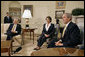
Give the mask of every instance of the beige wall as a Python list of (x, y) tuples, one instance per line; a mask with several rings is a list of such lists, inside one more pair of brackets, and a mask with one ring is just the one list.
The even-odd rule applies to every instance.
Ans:
[[(56, 1), (17, 1), (20, 3), (21, 7), (21, 15), (23, 12), (23, 5), (33, 5), (33, 17), (34, 18), (30, 19), (29, 20), (30, 27), (32, 27), (36, 28), (34, 27), (38, 28), (35, 32), (35, 33), (39, 33), (40, 34), (42, 30), (42, 26), (45, 22), (46, 15), (47, 16), (51, 16), (53, 19), (52, 23), (56, 24), (55, 23), (55, 11), (58, 10), (63, 10), (61, 9), (56, 9)], [(64, 9), (66, 13), (67, 12), (71, 13), (72, 9), (77, 8), (84, 8), (84, 2), (82, 1), (66, 1), (66, 8)], [(1, 1), (1, 21), (3, 24), (3, 19), (7, 11), (8, 13), (9, 11), (9, 5), (11, 1)], [(22, 25), (23, 28), (25, 24), (25, 19), (22, 19), (21, 23)], [(62, 25), (60, 26), (63, 26), (62, 21), (61, 19), (61, 23)], [(17, 4), (14, 5), (17, 6)]]

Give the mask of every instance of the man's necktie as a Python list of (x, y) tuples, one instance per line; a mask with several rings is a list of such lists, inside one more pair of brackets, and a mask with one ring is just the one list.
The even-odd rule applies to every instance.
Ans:
[(66, 28), (66, 26), (65, 26), (62, 34), (62, 38), (64, 36)]
[(15, 31), (16, 25), (14, 25), (12, 29), (14, 31)]

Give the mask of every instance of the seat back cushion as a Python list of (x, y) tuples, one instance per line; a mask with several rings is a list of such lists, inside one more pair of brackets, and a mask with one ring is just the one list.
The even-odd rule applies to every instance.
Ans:
[(4, 33), (6, 33), (8, 29), (10, 24), (4, 24)]
[(1, 34), (3, 34), (3, 28), (4, 28), (3, 24), (1, 24)]

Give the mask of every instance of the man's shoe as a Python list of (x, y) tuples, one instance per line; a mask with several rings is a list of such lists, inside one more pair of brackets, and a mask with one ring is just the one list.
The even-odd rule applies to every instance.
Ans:
[(14, 52), (14, 53), (18, 52), (23, 48), (21, 47), (17, 48)]

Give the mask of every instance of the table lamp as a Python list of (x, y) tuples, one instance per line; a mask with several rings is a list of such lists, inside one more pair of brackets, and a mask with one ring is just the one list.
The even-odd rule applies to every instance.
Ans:
[(23, 14), (22, 17), (23, 18), (27, 19), (26, 20), (26, 24), (25, 28), (28, 29), (29, 28), (29, 24), (28, 23), (30, 18), (32, 18), (31, 11), (29, 9), (25, 9)]

